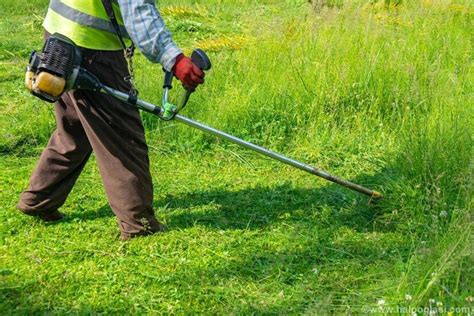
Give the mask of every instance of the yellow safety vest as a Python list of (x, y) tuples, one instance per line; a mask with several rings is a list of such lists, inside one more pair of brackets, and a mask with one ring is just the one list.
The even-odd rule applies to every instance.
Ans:
[[(50, 34), (57, 33), (61, 34), (72, 40), (78, 46), (91, 49), (102, 50), (121, 50), (122, 46), (106, 12), (101, 0), (51, 0), (43, 26)], [(120, 27), (122, 35), (127, 46), (131, 43), (127, 32), (125, 28), (118, 4), (113, 1), (113, 9)]]

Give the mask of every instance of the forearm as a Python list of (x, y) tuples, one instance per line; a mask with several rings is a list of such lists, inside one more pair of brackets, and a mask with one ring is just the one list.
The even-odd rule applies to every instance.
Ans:
[(165, 69), (170, 71), (174, 64), (177, 56), (182, 52), (174, 42), (170, 33), (167, 29), (164, 22), (155, 5), (155, 0), (118, 0), (125, 26), (130, 37), (135, 44), (150, 61), (162, 64)]

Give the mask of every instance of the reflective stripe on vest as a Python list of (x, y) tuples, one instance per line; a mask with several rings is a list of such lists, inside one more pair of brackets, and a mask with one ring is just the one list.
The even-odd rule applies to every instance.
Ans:
[[(43, 25), (49, 33), (59, 33), (68, 37), (79, 46), (92, 49), (105, 50), (116, 50), (123, 49), (112, 24), (108, 19), (102, 4), (101, 0), (85, 0), (79, 1), (67, 0), (63, 1), (59, 0), (51, 0), (46, 18)], [(130, 43), (128, 34), (122, 22), (121, 15), (116, 13), (117, 19), (119, 22), (122, 35), (127, 45)], [(96, 16), (90, 14), (95, 12)], [(100, 14), (96, 14), (100, 10)]]

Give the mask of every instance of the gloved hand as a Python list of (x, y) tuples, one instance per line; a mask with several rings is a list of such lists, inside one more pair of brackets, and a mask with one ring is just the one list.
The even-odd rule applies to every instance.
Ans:
[(205, 74), (201, 69), (194, 64), (191, 59), (187, 57), (183, 54), (177, 56), (175, 64), (172, 69), (172, 70), (175, 75), (182, 83), (185, 88), (192, 92), (195, 90), (198, 85), (203, 83)]

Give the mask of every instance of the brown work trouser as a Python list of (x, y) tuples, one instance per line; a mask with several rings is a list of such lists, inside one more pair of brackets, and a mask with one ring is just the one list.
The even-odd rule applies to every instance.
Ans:
[[(153, 196), (151, 176), (149, 170), (148, 148), (145, 141), (144, 130), (138, 110), (128, 106), (107, 95), (83, 90), (75, 90), (65, 93), (55, 106), (57, 128), (52, 135), (46, 148), (42, 154), (39, 162), (31, 177), (28, 189), (22, 193), (17, 207), (25, 213), (46, 212), (56, 210), (63, 205), (92, 151), (95, 153), (109, 203), (118, 220), (123, 238), (151, 233), (159, 230), (159, 224), (154, 215), (152, 204)], [(122, 51), (105, 51), (83, 50), (83, 66), (98, 77), (104, 84), (119, 90), (129, 92), (130, 86), (122, 79), (129, 74), (124, 56)]]

